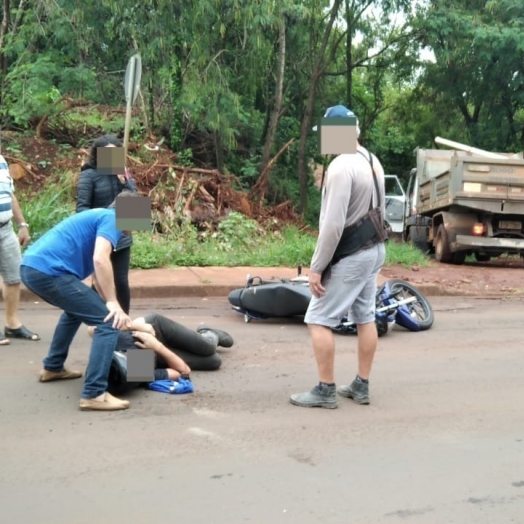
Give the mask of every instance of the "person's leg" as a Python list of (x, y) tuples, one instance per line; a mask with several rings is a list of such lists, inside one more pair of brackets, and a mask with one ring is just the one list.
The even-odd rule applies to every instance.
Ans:
[(19, 306), (20, 288), (20, 284), (7, 284), (4, 280), (3, 289), (3, 295), (6, 311), (6, 319), (5, 326), (12, 329), (18, 329), (22, 324), (19, 318)]
[[(90, 326), (96, 326), (93, 338), (81, 399), (95, 399), (105, 394), (107, 389), (107, 381), (113, 353), (116, 347), (119, 331), (112, 327), (112, 320), (104, 322), (108, 311), (103, 301), (94, 291), (84, 284), (76, 277), (72, 275), (57, 277), (52, 277), (27, 267), (22, 267), (21, 273), (23, 282), (28, 288), (47, 302), (65, 311), (56, 329), (51, 346), (50, 353), (45, 361), (57, 366), (67, 353), (70, 344), (81, 322), (85, 323)], [(105, 406), (93, 407), (89, 405), (84, 409), (123, 409), (129, 405), (126, 401), (113, 402), (112, 397), (108, 397), (109, 402), (101, 398), (100, 402), (107, 402)], [(68, 345), (64, 348), (61, 344)]]
[(358, 340), (358, 375), (361, 379), (368, 380), (370, 375), (378, 340), (378, 335), (375, 320), (365, 324), (357, 324)]
[(308, 392), (291, 395), (291, 403), (303, 407), (314, 407), (333, 408), (337, 407), (336, 387), (334, 377), (334, 363), (335, 349), (334, 336), (331, 329), (339, 324), (341, 319), (350, 309), (354, 301), (365, 284), (358, 271), (361, 264), (351, 257), (347, 257), (332, 267), (331, 274), (324, 283), (325, 295), (319, 298), (313, 296), (306, 313), (304, 321), (308, 326), (316, 359), (319, 378), (319, 384)]
[(330, 384), (334, 384), (334, 367), (335, 345), (334, 335), (330, 328), (320, 325), (308, 324), (309, 331), (316, 360), (318, 369), (319, 381), (323, 383)]
[(81, 324), (79, 319), (65, 312), (63, 312), (55, 329), (48, 354), (43, 361), (44, 370), (55, 372), (59, 372), (63, 370), (65, 362), (67, 358), (70, 346)]
[[(194, 355), (203, 356), (209, 356), (215, 354), (217, 345), (210, 340), (184, 326), (179, 323), (159, 314), (154, 313), (145, 316), (145, 321), (153, 326), (157, 338), (167, 347), (172, 350), (180, 350)], [(191, 368), (192, 366), (188, 363)]]
[(5, 334), (9, 337), (24, 338), (35, 341), (41, 339), (38, 335), (27, 330), (20, 320), (19, 315), (20, 283), (20, 270), (21, 254), (20, 245), (17, 237), (13, 230), (12, 225), (7, 225), (2, 228), (0, 235), (0, 270), (3, 280), (3, 294), (6, 310)]
[(371, 272), (364, 287), (352, 306), (352, 314), (357, 325), (358, 341), (358, 373), (352, 384), (340, 387), (338, 391), (340, 395), (351, 398), (357, 403), (365, 405), (370, 404), (369, 391), (369, 379), (377, 346), (378, 336), (375, 320), (377, 279), (385, 259), (385, 246), (381, 244), (370, 249), (374, 256), (374, 260), (370, 262)]
[(117, 299), (120, 305), (126, 314), (129, 314), (130, 306), (130, 296), (129, 277), (130, 255), (131, 248), (129, 247), (116, 251), (112, 251), (111, 258), (114, 275), (114, 279)]

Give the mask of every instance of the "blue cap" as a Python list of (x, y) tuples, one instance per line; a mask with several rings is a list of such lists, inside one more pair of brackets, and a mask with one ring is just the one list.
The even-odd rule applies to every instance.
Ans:
[[(353, 117), (357, 116), (350, 110), (346, 107), (342, 105), (339, 105), (328, 108), (323, 118), (334, 118)], [(312, 130), (317, 132), (318, 126), (314, 126)]]

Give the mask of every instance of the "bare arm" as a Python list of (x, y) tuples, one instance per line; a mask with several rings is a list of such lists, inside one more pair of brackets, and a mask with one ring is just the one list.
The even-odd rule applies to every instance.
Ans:
[(139, 321), (139, 318), (131, 321), (129, 325), (122, 331), (138, 331), (148, 333), (152, 335), (152, 336), (156, 336), (154, 329), (152, 325), (143, 321)]
[(131, 334), (140, 342), (136, 342), (137, 346), (143, 349), (152, 349), (155, 353), (163, 358), (167, 364), (168, 368), (175, 370), (182, 374), (188, 374), (192, 371), (187, 364), (178, 356), (163, 345), (160, 341), (150, 334), (139, 331), (135, 331)]
[(21, 208), (17, 199), (13, 192), (11, 195), (11, 198), (13, 215), (15, 222), (18, 224), (24, 223), (25, 221)]
[(19, 241), (22, 246), (26, 246), (29, 242), (31, 238), (29, 234), (29, 228), (25, 225), (20, 227), (20, 224), (25, 223), (25, 220), (21, 208), (17, 199), (13, 192), (11, 195), (11, 203), (13, 215), (15, 222), (19, 225), (18, 236)]
[(95, 248), (93, 259), (95, 271), (93, 277), (95, 287), (106, 303), (109, 302), (117, 302), (115, 285), (114, 284), (114, 275), (110, 256), (113, 248), (111, 242), (102, 237), (96, 237)]

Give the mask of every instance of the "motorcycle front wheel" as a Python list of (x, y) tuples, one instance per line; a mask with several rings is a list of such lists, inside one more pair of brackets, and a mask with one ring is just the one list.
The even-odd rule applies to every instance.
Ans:
[(417, 300), (404, 306), (409, 309), (411, 317), (418, 322), (420, 326), (420, 330), (427, 330), (434, 324), (434, 313), (431, 305), (422, 292), (421, 292), (408, 282), (400, 279), (391, 279), (389, 283), (391, 294), (395, 294), (396, 298), (400, 300), (408, 298), (415, 297)]

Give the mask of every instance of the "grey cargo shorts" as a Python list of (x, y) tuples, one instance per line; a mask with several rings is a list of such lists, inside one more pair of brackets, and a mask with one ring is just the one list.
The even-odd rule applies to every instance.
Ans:
[(7, 285), (19, 284), (21, 282), (20, 275), (21, 251), (20, 244), (13, 228), (12, 221), (9, 221), (7, 224), (0, 228), (0, 275), (2, 276), (3, 282)]
[(323, 284), (326, 291), (324, 296), (318, 298), (313, 296), (304, 319), (304, 323), (332, 327), (336, 327), (344, 316), (349, 315), (356, 324), (367, 324), (375, 321), (377, 279), (385, 260), (385, 243), (380, 243), (370, 248), (349, 256), (341, 260), (331, 268), (331, 275)]

